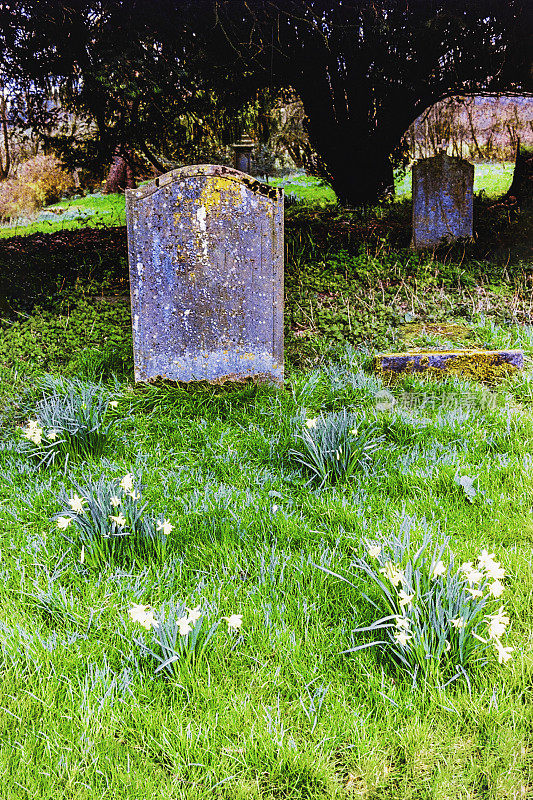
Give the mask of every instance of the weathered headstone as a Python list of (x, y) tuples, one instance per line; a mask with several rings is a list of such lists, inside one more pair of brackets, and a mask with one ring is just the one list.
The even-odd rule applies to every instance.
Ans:
[(247, 175), (227, 167), (201, 165), (175, 170), (137, 189), (126, 191), (126, 200), (135, 372), (135, 381), (150, 381), (159, 377), (175, 381), (208, 381), (214, 383), (251, 378), (283, 382), (283, 191), (263, 185)]
[(416, 249), (431, 247), (465, 238), (471, 238), (473, 234), (473, 192), (474, 166), (463, 160), (441, 153), (433, 157), (417, 161), (412, 168), (412, 247)]

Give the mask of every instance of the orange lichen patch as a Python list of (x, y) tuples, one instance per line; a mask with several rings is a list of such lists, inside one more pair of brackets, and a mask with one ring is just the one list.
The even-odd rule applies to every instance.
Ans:
[(524, 359), (522, 351), (516, 350), (501, 351), (471, 350), (443, 351), (412, 351), (400, 353), (379, 354), (375, 359), (375, 371), (386, 377), (392, 377), (404, 374), (422, 373), (436, 377), (455, 375), (483, 382), (493, 383), (507, 376), (514, 371), (523, 367)]

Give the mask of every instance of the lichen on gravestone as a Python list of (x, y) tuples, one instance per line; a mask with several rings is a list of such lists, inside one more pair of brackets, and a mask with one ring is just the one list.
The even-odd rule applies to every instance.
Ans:
[(249, 176), (228, 167), (204, 165), (178, 169), (134, 190), (126, 190), (126, 200), (135, 372), (135, 381), (149, 381), (160, 378), (183, 382), (204, 381), (215, 383), (249, 378), (283, 382), (283, 191), (259, 183)]

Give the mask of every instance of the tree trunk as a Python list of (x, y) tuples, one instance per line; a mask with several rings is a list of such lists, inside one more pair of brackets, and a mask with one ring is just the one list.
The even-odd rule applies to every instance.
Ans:
[(105, 194), (122, 192), (125, 188), (135, 188), (135, 184), (133, 170), (131, 163), (131, 154), (128, 146), (117, 145), (114, 152), (113, 159), (106, 181), (104, 192)]
[(2, 129), (5, 158), (4, 158), (3, 162), (0, 156), (0, 179), (4, 179), (8, 177), (11, 163), (10, 160), (10, 146), (7, 122), (7, 106), (4, 94), (4, 85), (3, 80), (0, 79), (0, 122)]
[(512, 183), (506, 195), (507, 199), (516, 198), (520, 206), (525, 207), (533, 206), (533, 151), (520, 146), (520, 138), (517, 142), (515, 166)]

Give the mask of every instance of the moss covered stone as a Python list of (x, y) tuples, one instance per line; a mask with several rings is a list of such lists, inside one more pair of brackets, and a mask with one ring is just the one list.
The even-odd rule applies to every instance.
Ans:
[(439, 376), (452, 374), (481, 381), (492, 382), (504, 377), (515, 370), (523, 368), (524, 362), (523, 352), (519, 350), (495, 351), (469, 349), (453, 351), (422, 351), (398, 353), (381, 354), (375, 357), (375, 368), (377, 372), (386, 375), (423, 372)]

